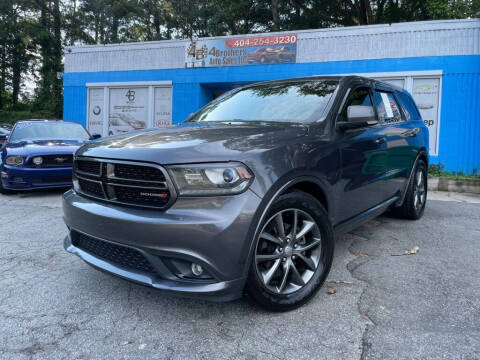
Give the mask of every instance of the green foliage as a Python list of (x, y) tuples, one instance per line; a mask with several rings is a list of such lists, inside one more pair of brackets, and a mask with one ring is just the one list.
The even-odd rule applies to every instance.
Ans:
[[(254, 33), (259, 32), (294, 30), (425, 20), (473, 17), (480, 9), (480, 0), (267, 0), (67, 0), (0, 0), (0, 110), (14, 111), (24, 116), (23, 103), (32, 111), (49, 114), (62, 118), (62, 83), (57, 74), (63, 71), (63, 53), (65, 45), (90, 44), (106, 44), (119, 42), (144, 41)], [(34, 81), (34, 91), (28, 90)]]
[(28, 110), (17, 110), (13, 111), (9, 110), (0, 110), (0, 123), (6, 123), (13, 124), (19, 120), (34, 119), (58, 119), (55, 114), (47, 110), (30, 111)]
[(431, 177), (452, 178), (453, 179), (480, 179), (480, 172), (476, 169), (473, 170), (472, 174), (465, 174), (461, 171), (456, 172), (454, 171), (451, 172), (444, 169), (444, 164), (439, 163), (437, 164), (430, 164), (428, 171), (428, 175)]

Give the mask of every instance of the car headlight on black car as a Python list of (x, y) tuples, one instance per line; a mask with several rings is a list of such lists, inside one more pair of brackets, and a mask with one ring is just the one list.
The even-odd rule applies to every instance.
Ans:
[(180, 196), (197, 196), (234, 195), (245, 191), (253, 180), (253, 174), (246, 166), (240, 163), (216, 163), (214, 164), (202, 164), (180, 165), (175, 165), (168, 168), (170, 174), (177, 187)]
[(17, 166), (21, 166), (24, 164), (25, 158), (21, 156), (8, 156), (5, 161), (6, 164), (9, 165)]

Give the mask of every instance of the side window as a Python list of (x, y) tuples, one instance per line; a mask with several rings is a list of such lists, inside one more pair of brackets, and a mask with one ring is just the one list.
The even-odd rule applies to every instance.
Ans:
[(421, 115), (420, 115), (416, 106), (412, 98), (408, 95), (404, 93), (398, 92), (396, 95), (404, 111), (406, 118), (406, 120), (419, 120), (421, 119)]
[(354, 90), (350, 93), (348, 98), (339, 117), (339, 121), (347, 121), (347, 108), (352, 105), (359, 105), (372, 106), (372, 103), (370, 95), (370, 89), (367, 87), (359, 87)]
[(400, 109), (392, 93), (375, 90), (373, 98), (374, 107), (376, 108), (379, 120), (379, 122), (398, 122), (402, 121)]

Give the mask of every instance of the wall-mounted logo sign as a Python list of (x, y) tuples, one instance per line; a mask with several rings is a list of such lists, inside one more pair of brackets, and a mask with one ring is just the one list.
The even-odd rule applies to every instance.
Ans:
[(135, 99), (135, 91), (130, 89), (126, 92), (126, 95), (125, 96), (127, 97), (128, 101), (133, 102)]
[(297, 34), (286, 34), (282, 35), (266, 36), (238, 38), (203, 40), (196, 40), (187, 44), (185, 65), (187, 68), (202, 67), (238, 66), (247, 65), (294, 63), (296, 63), (296, 56)]
[(101, 107), (97, 105), (95, 106), (94, 106), (93, 110), (93, 114), (95, 115), (99, 115), (101, 112)]

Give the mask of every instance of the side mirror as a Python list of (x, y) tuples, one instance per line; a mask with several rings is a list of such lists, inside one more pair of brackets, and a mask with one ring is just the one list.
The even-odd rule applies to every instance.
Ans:
[(375, 112), (372, 106), (356, 105), (352, 105), (347, 108), (347, 117), (348, 121), (337, 122), (337, 127), (344, 129), (351, 129), (369, 126), (376, 125), (378, 122), (375, 115)]
[(102, 137), (100, 134), (93, 134), (92, 136), (91, 134), (90, 140), (93, 140), (98, 139)]

